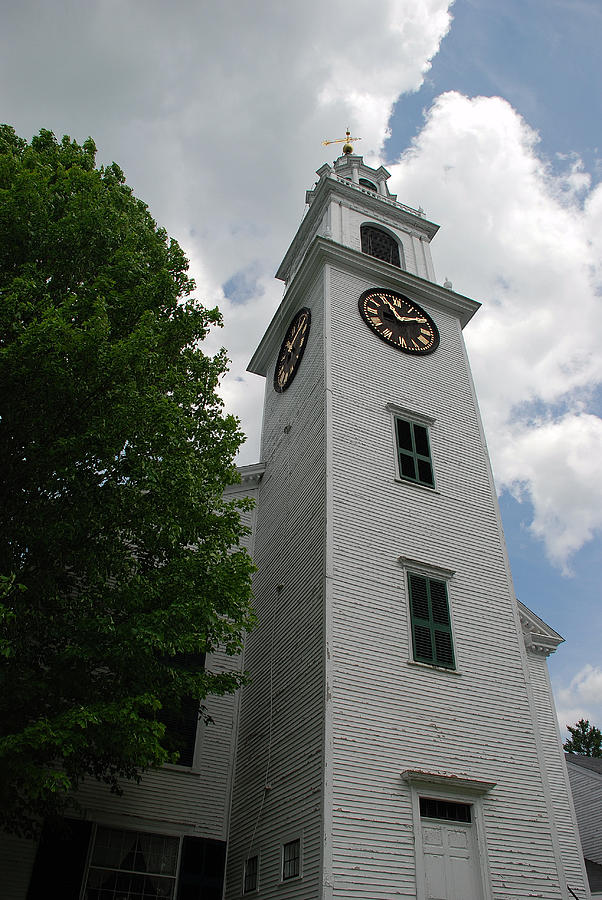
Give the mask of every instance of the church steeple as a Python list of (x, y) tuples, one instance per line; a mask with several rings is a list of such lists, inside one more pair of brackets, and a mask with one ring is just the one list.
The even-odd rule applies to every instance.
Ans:
[(266, 469), (259, 487), (255, 540), (257, 629), (248, 636), (244, 663), (252, 678), (241, 697), (226, 900), (251, 892), (261, 900), (339, 900), (398, 897), (492, 900), (529, 895), (568, 900), (567, 880), (584, 897), (584, 879), (557, 738), (540, 640), (526, 642), (511, 581), (492, 476), (462, 332), (480, 304), (436, 283), (429, 246), (439, 227), (388, 191), (389, 172), (350, 152), (318, 170), (318, 181), (307, 194), (308, 210), (276, 275), (287, 284), (283, 299), (248, 368), (266, 377), (261, 457)]
[(387, 184), (390, 174), (383, 166), (373, 168), (365, 164), (362, 155), (349, 154), (339, 157), (332, 165), (324, 164), (317, 170), (318, 182), (305, 194), (309, 209), (276, 275), (288, 284), (296, 272), (314, 236), (323, 236), (341, 245), (366, 252), (362, 244), (361, 226), (368, 226), (390, 236), (398, 247), (399, 267), (434, 283), (435, 275), (429, 244), (440, 227), (426, 219), (422, 210), (417, 210), (398, 201), (396, 195), (391, 193)]

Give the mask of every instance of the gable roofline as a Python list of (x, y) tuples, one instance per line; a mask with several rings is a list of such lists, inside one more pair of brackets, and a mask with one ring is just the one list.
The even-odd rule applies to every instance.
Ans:
[(571, 753), (565, 753), (565, 757), (567, 764), (587, 770), (588, 774), (592, 774), (599, 777), (602, 777), (602, 757), (589, 757), (581, 754)]

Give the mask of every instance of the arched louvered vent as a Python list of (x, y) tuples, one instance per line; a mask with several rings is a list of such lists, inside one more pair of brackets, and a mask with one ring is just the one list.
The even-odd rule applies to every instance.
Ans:
[(397, 267), (401, 268), (399, 249), (398, 245), (394, 238), (380, 229), (370, 225), (363, 225), (361, 228), (361, 246), (362, 252), (387, 262)]
[(359, 178), (359, 185), (372, 191), (377, 192), (377, 186), (372, 182), (367, 179), (363, 178)]

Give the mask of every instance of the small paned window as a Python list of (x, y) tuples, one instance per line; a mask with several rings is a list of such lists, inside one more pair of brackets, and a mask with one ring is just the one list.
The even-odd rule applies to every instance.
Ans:
[(364, 178), (359, 178), (359, 185), (363, 187), (372, 191), (377, 192), (377, 186), (372, 182)]
[(471, 805), (464, 803), (430, 798), (420, 797), (420, 815), (424, 818), (430, 818), (467, 823), (471, 823)]
[(395, 424), (399, 471), (400, 478), (408, 479), (432, 487), (434, 486), (433, 471), (427, 427), (396, 417)]
[(244, 893), (248, 893), (257, 890), (258, 884), (258, 856), (256, 855), (247, 859), (245, 864), (244, 885)]
[(446, 584), (447, 583), (410, 572), (408, 578), (414, 660), (447, 668), (455, 668), (450, 615)]
[(283, 845), (283, 858), (282, 879), (286, 880), (298, 877), (300, 873), (300, 839), (296, 839)]
[(401, 268), (399, 247), (395, 239), (388, 233), (368, 224), (361, 227), (361, 248), (362, 252)]

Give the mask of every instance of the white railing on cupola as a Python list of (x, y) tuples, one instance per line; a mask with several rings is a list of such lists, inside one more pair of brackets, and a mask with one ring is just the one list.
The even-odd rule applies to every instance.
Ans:
[(424, 210), (421, 208), (417, 210), (390, 198), (357, 184), (349, 179), (334, 173), (330, 175), (343, 184), (347, 185), (360, 192), (372, 197), (376, 197), (380, 200), (388, 204), (420, 217), (424, 217)]

